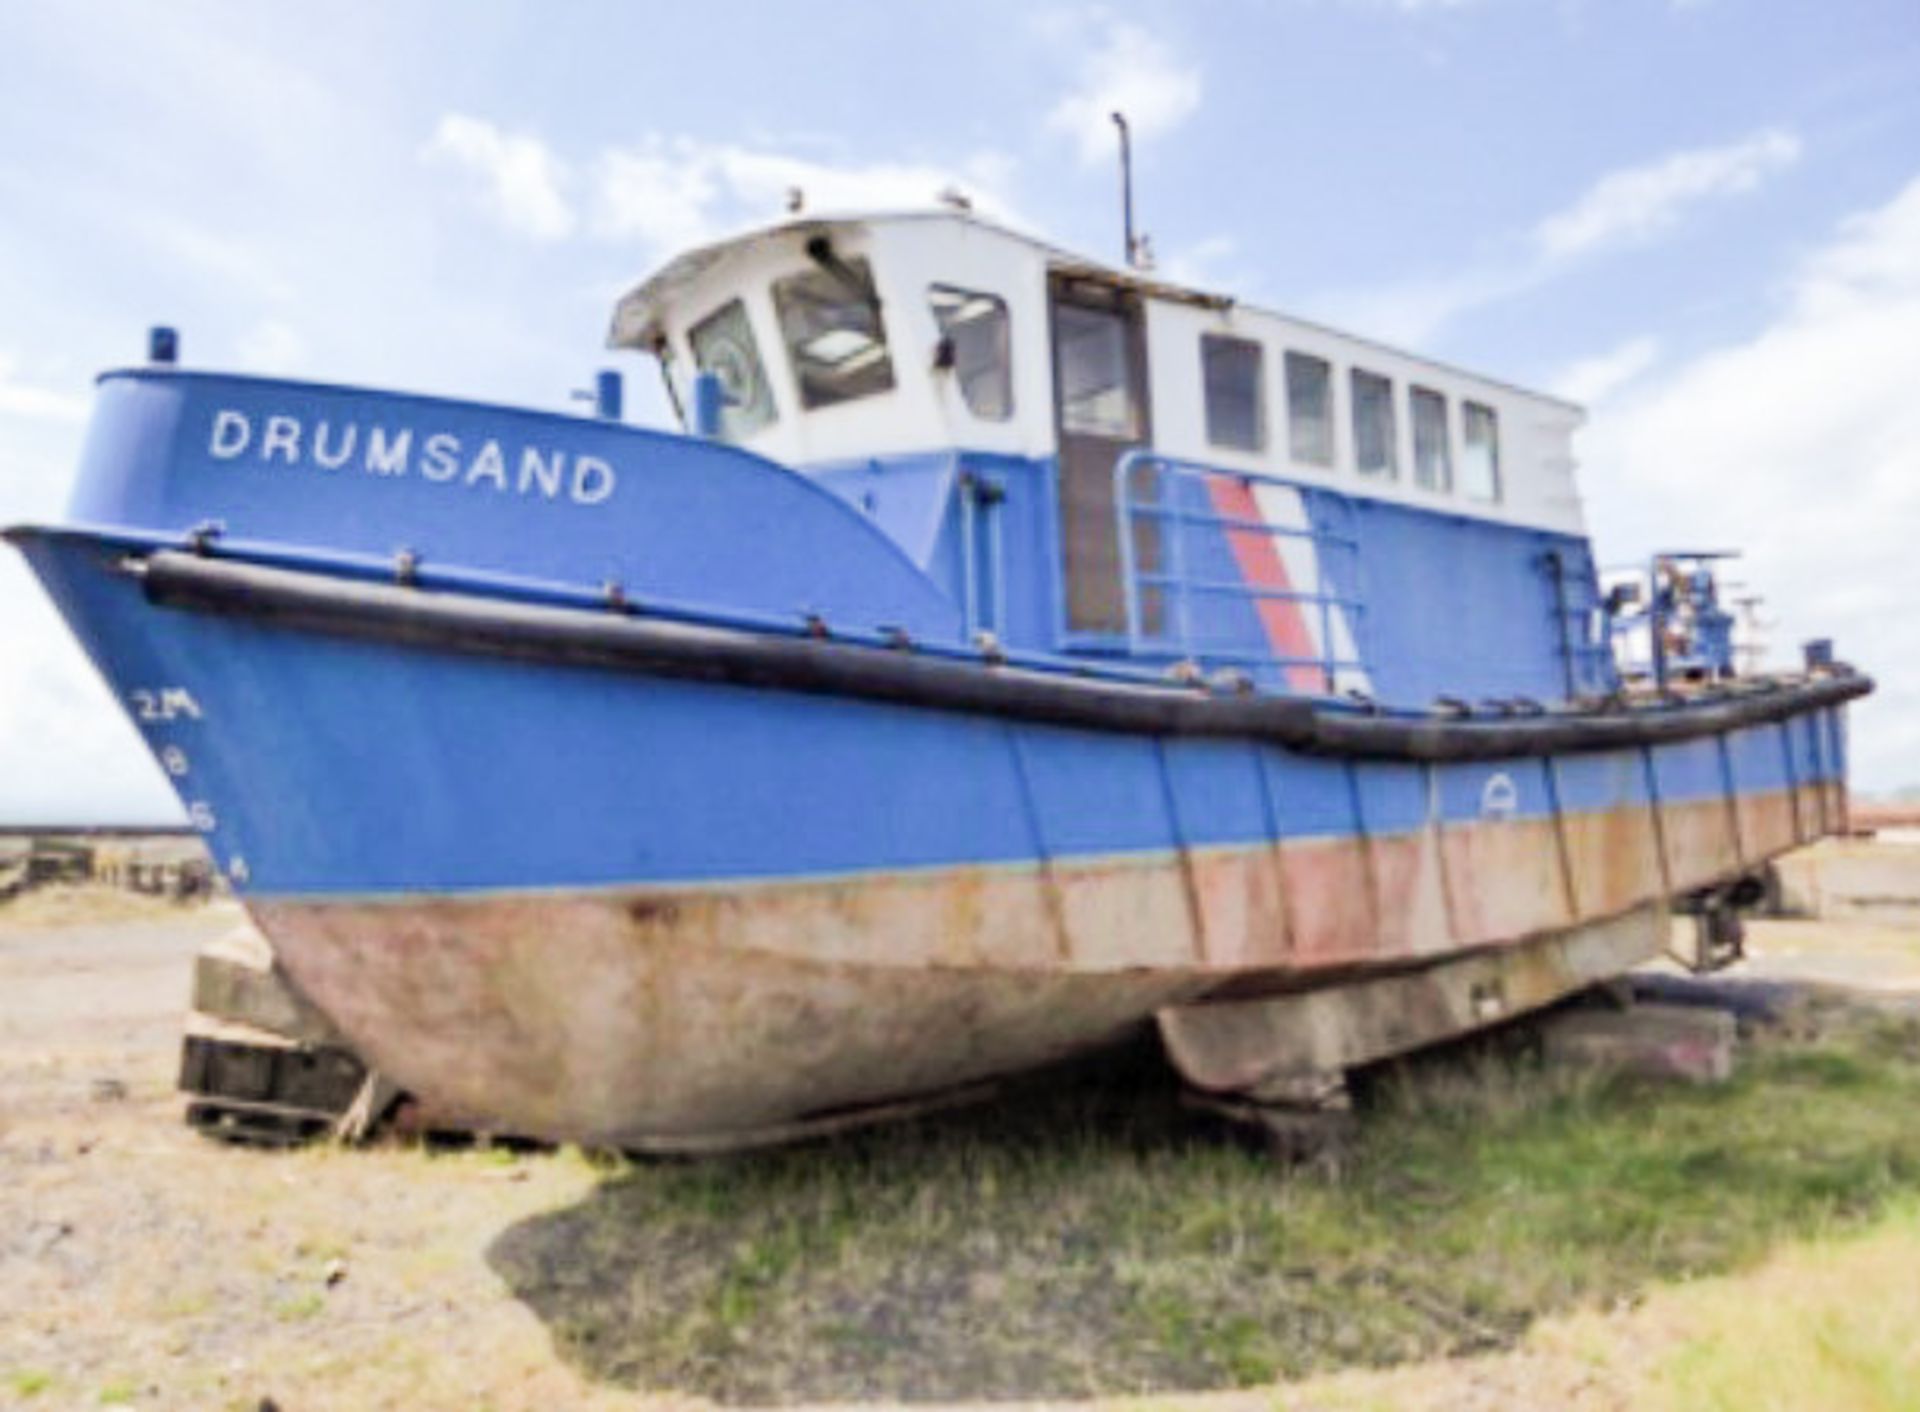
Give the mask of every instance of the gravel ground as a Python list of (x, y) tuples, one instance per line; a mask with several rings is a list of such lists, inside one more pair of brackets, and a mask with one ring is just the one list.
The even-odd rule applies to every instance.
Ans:
[(544, 1330), (487, 1269), (482, 1253), (493, 1235), (527, 1216), (581, 1199), (597, 1178), (585, 1160), (559, 1154), (524, 1160), (493, 1151), (434, 1156), (413, 1148), (265, 1153), (218, 1147), (185, 1128), (173, 1083), (192, 952), (241, 918), (232, 904), (127, 907), (78, 904), (0, 916), (0, 1404), (58, 1408), (105, 1405), (181, 1408), (349, 1408), (633, 1406), (633, 1399), (605, 1400), (552, 1357)]
[[(0, 908), (0, 1406), (58, 1408), (118, 1405), (191, 1409), (586, 1408), (689, 1405), (692, 1400), (608, 1386), (582, 1375), (582, 1359), (557, 1356), (550, 1329), (509, 1287), (497, 1266), (503, 1238), (588, 1207), (605, 1192), (604, 1173), (578, 1153), (428, 1152), (415, 1147), (264, 1153), (215, 1146), (185, 1128), (172, 1086), (192, 951), (241, 918), (231, 903), (180, 906), (88, 895)], [(1167, 1400), (1170, 1407), (1634, 1407), (1641, 1348), (1671, 1342), (1645, 1310), (1611, 1316), (1599, 1333), (1585, 1315), (1576, 1340), (1544, 1322), (1514, 1351), (1381, 1372), (1357, 1370), (1284, 1389)], [(1862, 931), (1857, 960), (1816, 960), (1823, 930), (1796, 924), (1761, 934), (1761, 951), (1785, 972), (1899, 983), (1920, 975), (1920, 932)], [(1596, 1341), (1617, 1351), (1596, 1359)]]

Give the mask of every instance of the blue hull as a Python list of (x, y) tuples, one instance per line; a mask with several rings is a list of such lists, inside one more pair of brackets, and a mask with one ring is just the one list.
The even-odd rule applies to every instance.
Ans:
[[(447, 404), (395, 408), (374, 395), (215, 380), (129, 379), (111, 385), (75, 513), (93, 529), (15, 536), (170, 777), (221, 866), (305, 989), (396, 1079), (479, 1124), (603, 1141), (749, 1127), (1005, 1072), (1098, 1042), (1170, 1004), (1378, 972), (1581, 927), (1749, 872), (1770, 856), (1842, 825), (1845, 742), (1838, 696), (1636, 746), (1420, 753), (1431, 719), (1384, 720), (1327, 702), (1316, 709), (1329, 741), (1400, 729), (1412, 746), (1341, 750), (1255, 729), (1137, 729), (1003, 710), (688, 669), (665, 673), (424, 629), (408, 602), (535, 607), (553, 621), (716, 621), (743, 642), (814, 643), (886, 664), (927, 654), (950, 675), (1001, 670), (961, 644), (959, 614), (897, 547), (847, 506), (776, 466), (696, 442)], [(383, 627), (292, 619), (239, 589), (213, 610), (155, 596), (153, 568), (214, 518), (209, 559), (377, 603)], [(594, 461), (606, 474), (498, 483), (485, 459), (443, 479), (417, 458), (401, 473), (311, 464), (316, 447), (339, 458), (346, 426), (395, 426), (423, 417), (462, 447), (525, 441), (542, 471)], [(1150, 678), (1035, 657), (1019, 670), (1137, 698)], [(276, 416), (297, 416), (303, 460), (255, 458)], [(743, 540), (740, 505), (765, 503), (776, 521)]]

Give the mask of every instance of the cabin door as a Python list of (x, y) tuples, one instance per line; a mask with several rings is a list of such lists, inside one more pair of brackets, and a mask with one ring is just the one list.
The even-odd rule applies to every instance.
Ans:
[[(1127, 628), (1114, 495), (1114, 468), (1121, 454), (1150, 443), (1147, 371), (1141, 303), (1131, 291), (1099, 281), (1055, 276), (1050, 297), (1055, 380), (1060, 528), (1067, 629), (1076, 633), (1121, 633)], [(1134, 523), (1136, 567), (1144, 572), (1158, 568), (1158, 526), (1145, 518)], [(1148, 630), (1157, 629), (1158, 595), (1142, 595)], [(1142, 474), (1135, 496), (1145, 495), (1149, 478)]]

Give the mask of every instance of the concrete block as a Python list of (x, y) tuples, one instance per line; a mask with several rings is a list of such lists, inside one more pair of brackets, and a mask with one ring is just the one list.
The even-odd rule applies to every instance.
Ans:
[(1542, 1022), (1543, 1049), (1547, 1060), (1603, 1067), (1641, 1076), (1704, 1083), (1720, 1083), (1731, 1077), (1736, 1029), (1735, 1017), (1726, 1011), (1681, 1005), (1639, 1004), (1625, 1010), (1581, 1009), (1556, 1014)]
[(1920, 847), (1913, 843), (1870, 839), (1829, 839), (1781, 857), (1774, 865), (1780, 881), (1780, 901), (1782, 914), (1837, 920), (1860, 920), (1895, 925), (1920, 924)]

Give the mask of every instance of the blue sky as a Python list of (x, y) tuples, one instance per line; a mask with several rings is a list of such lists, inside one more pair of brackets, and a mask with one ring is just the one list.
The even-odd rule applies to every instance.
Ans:
[[(1626, 561), (1661, 543), (1744, 543), (1741, 578), (1766, 595), (1783, 657), (1802, 636), (1831, 632), (1884, 686), (1856, 720), (1857, 782), (1880, 790), (1920, 782), (1920, 577), (1907, 542), (1920, 518), (1920, 4), (1899, 0), (1227, 0), (1209, 4), (658, 5), (0, 3), (0, 522), (59, 515), (97, 369), (137, 359), (148, 323), (179, 324), (187, 362), (556, 406), (591, 379), (612, 298), (680, 243), (776, 213), (789, 185), (821, 204), (922, 204), (947, 184), (1062, 243), (1112, 257), (1119, 239), (1107, 109), (1126, 106), (1136, 126), (1139, 207), (1164, 271), (1588, 401), (1581, 481), (1604, 562)], [(0, 562), (0, 818), (173, 816), (165, 786), (18, 564)], [(650, 381), (638, 377), (640, 415), (658, 414)]]

